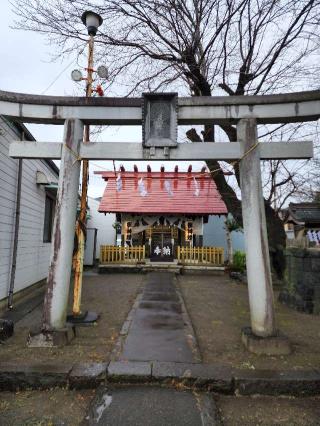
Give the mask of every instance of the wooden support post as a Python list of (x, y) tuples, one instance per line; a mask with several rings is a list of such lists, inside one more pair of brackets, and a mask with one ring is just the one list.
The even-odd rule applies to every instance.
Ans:
[(239, 121), (237, 128), (238, 139), (243, 145), (243, 151), (248, 152), (240, 162), (240, 170), (243, 220), (246, 250), (246, 258), (248, 285), (252, 332), (257, 336), (266, 337), (275, 335), (276, 330), (275, 325), (273, 293), (271, 275), (267, 233), (265, 211), (262, 189), (259, 150), (255, 148), (257, 141), (257, 129), (256, 120), (252, 118), (247, 118)]
[[(89, 164), (88, 160), (83, 160), (82, 165), (82, 183), (81, 194), (80, 211), (77, 222), (76, 231), (77, 244), (78, 246), (75, 255), (75, 267), (74, 286), (73, 315), (72, 320), (79, 320), (81, 312), (81, 302), (82, 288), (83, 270), (85, 243), (87, 204), (87, 198), (89, 174)], [(94, 37), (91, 33), (88, 45), (89, 52), (88, 56), (86, 96), (89, 97), (92, 95), (92, 86), (93, 80), (92, 76), (93, 72), (93, 59)], [(86, 124), (84, 135), (84, 144), (90, 142), (90, 126)]]
[(47, 331), (59, 330), (65, 327), (66, 315), (69, 292), (72, 262), (78, 194), (80, 170), (80, 162), (78, 158), (80, 147), (83, 137), (83, 125), (81, 121), (77, 119), (69, 119), (65, 121), (64, 134), (64, 142), (60, 170), (55, 216), (53, 228), (53, 239), (51, 251), (51, 257), (44, 304), (43, 321), (43, 329)]

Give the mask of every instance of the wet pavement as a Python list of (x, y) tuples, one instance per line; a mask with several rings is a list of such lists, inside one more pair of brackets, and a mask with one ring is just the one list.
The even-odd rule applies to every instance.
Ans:
[(192, 392), (186, 388), (179, 391), (175, 388), (168, 389), (147, 385), (124, 386), (102, 387), (98, 390), (87, 390), (53, 389), (42, 391), (0, 392), (0, 426), (39, 426), (43, 425), (67, 426), (92, 425), (133, 426), (137, 425), (150, 426), (192, 425), (213, 426), (255, 426), (259, 425), (270, 426), (319, 426), (320, 412), (320, 397), (302, 397), (248, 396), (220, 395), (201, 392)]
[(206, 393), (197, 393), (189, 391), (179, 391), (175, 389), (168, 389), (156, 387), (141, 387), (135, 386), (111, 389), (101, 388), (91, 404), (88, 414), (82, 424), (83, 425), (139, 426), (143, 424), (147, 426), (211, 426), (220, 425), (219, 414), (214, 401), (211, 395)]
[(119, 360), (152, 361), (194, 362), (194, 353), (188, 339), (185, 319), (183, 315), (183, 307), (174, 283), (174, 274), (166, 272), (153, 272), (148, 274), (146, 284), (139, 304), (134, 313), (131, 325), (120, 356)]

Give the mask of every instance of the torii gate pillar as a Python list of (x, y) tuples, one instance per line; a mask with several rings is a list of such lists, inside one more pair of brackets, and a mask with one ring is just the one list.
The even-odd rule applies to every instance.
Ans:
[(72, 259), (79, 184), (80, 170), (79, 152), (83, 137), (83, 123), (78, 119), (67, 119), (64, 125), (64, 138), (62, 150), (58, 189), (54, 222), (53, 228), (50, 263), (43, 312), (43, 323), (41, 332), (34, 335), (30, 334), (28, 346), (49, 346), (62, 345), (68, 341), (72, 337), (73, 332), (72, 328), (66, 328), (66, 317), (72, 265)]
[(237, 138), (243, 146), (243, 152), (247, 153), (240, 162), (240, 172), (243, 222), (246, 251), (246, 261), (251, 322), (251, 328), (244, 328), (242, 334), (242, 340), (249, 350), (256, 353), (284, 354), (290, 352), (289, 341), (283, 336), (279, 336), (275, 323), (274, 304), (271, 273), (267, 232), (265, 209), (262, 187), (259, 150), (254, 148), (257, 143), (257, 126), (255, 118), (246, 118), (240, 120), (237, 126)]

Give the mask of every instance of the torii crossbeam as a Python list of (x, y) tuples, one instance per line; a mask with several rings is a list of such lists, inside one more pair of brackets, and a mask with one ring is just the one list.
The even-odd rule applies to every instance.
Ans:
[[(153, 150), (149, 148), (143, 148), (142, 143), (112, 142), (100, 142), (87, 144), (81, 143), (79, 151), (79, 158), (89, 160), (111, 160), (115, 159), (124, 161), (137, 160), (174, 160), (178, 161), (191, 160), (195, 161), (200, 160), (206, 161), (212, 159), (224, 161), (237, 160), (241, 158), (244, 154), (244, 146), (240, 142), (224, 143), (215, 142), (195, 143), (179, 143), (177, 148), (156, 148)], [(259, 143), (258, 149), (260, 160), (280, 159), (284, 160), (289, 159), (310, 159), (313, 155), (313, 145), (312, 141), (303, 141), (299, 142), (275, 142)], [(10, 156), (14, 158), (26, 158), (33, 159), (37, 158), (50, 159), (61, 159), (62, 155), (63, 144), (58, 142), (13, 142), (10, 146)]]
[(229, 143), (205, 143), (179, 144), (173, 147), (147, 147), (140, 143), (92, 143), (86, 145), (82, 143), (83, 124), (141, 124), (142, 116), (142, 99), (114, 98), (98, 99), (42, 97), (0, 92), (0, 113), (27, 122), (64, 124), (64, 143), (20, 142), (12, 142), (10, 149), (10, 155), (15, 158), (42, 158), (61, 159), (56, 211), (53, 230), (53, 240), (45, 300), (43, 332), (48, 336), (64, 329), (70, 280), (77, 198), (81, 159), (108, 160), (112, 159), (125, 160), (240, 160), (240, 169), (243, 221), (246, 246), (248, 284), (252, 331), (254, 336), (272, 339), (277, 337), (277, 332), (274, 315), (273, 296), (265, 213), (261, 180), (260, 160), (273, 159), (304, 159), (313, 157), (312, 141), (257, 143), (257, 123), (278, 123), (317, 120), (320, 116), (320, 91), (270, 96), (202, 98), (178, 98), (177, 120), (179, 124), (211, 124), (232, 123), (237, 125), (237, 142)]

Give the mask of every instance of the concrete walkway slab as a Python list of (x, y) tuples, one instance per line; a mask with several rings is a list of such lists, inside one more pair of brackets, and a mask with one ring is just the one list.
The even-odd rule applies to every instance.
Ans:
[(133, 386), (113, 389), (101, 388), (90, 407), (89, 412), (82, 424), (82, 425), (127, 426), (138, 426), (142, 425), (151, 426), (215, 426), (221, 424), (217, 408), (212, 397), (208, 394), (204, 393), (194, 393), (190, 391), (178, 391), (174, 389), (167, 389), (156, 387), (144, 387)]
[(166, 272), (153, 272), (148, 274), (147, 281), (141, 298), (138, 306), (134, 313), (129, 332), (125, 340), (122, 352), (119, 358), (121, 360), (152, 361), (194, 362), (194, 353), (188, 335), (182, 304), (174, 283), (174, 274)]

